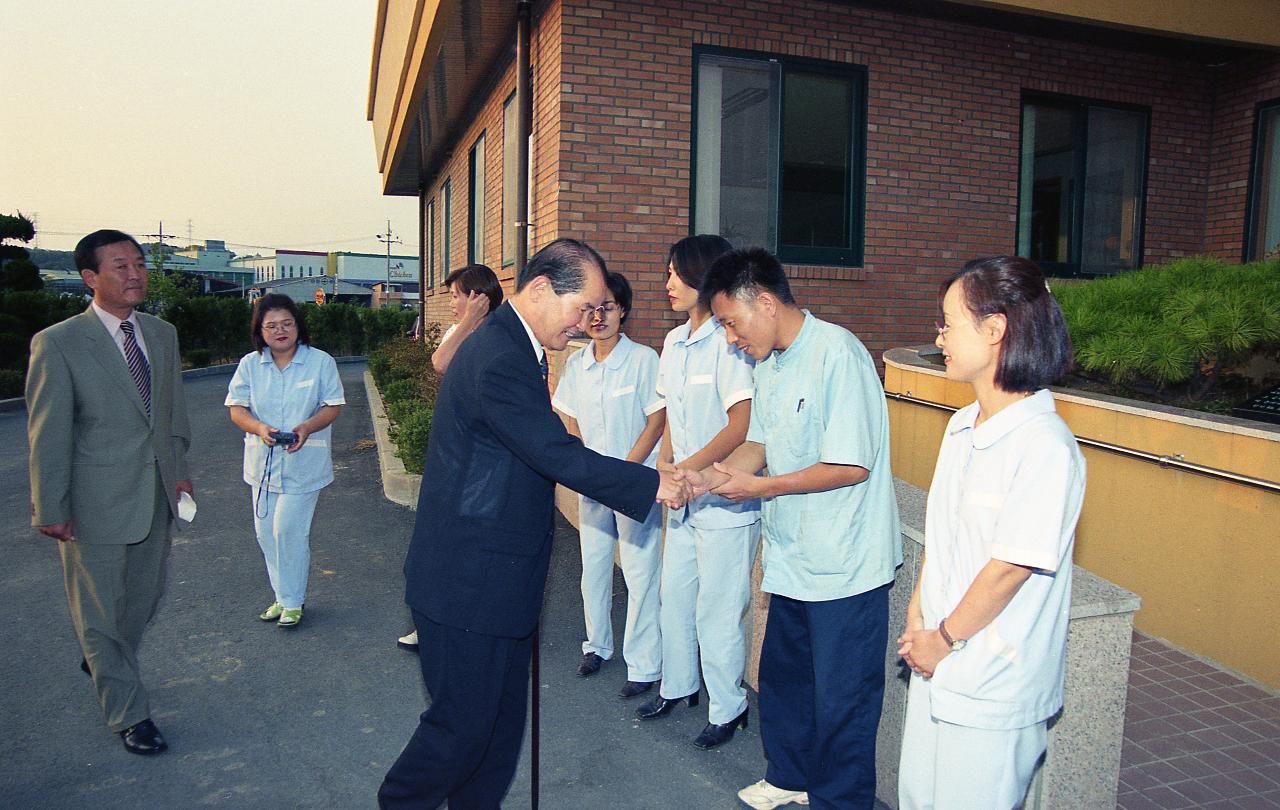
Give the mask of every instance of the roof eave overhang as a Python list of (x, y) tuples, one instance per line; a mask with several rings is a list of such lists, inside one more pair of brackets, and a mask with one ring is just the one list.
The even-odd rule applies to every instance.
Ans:
[(481, 90), (491, 81), (496, 68), (511, 58), (516, 22), (516, 0), (379, 0), (366, 117), (373, 124), (376, 158), (384, 194), (415, 196), (448, 154), (448, 149), (468, 123)]

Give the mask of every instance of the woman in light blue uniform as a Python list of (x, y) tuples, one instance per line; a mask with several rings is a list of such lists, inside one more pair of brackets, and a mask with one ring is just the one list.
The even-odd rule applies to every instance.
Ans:
[[(605, 276), (609, 292), (592, 321), (588, 333), (594, 342), (569, 357), (551, 404), (561, 413), (569, 430), (580, 436), (587, 447), (605, 455), (655, 467), (658, 444), (665, 423), (664, 404), (656, 389), (658, 354), (648, 347), (633, 342), (620, 331), (632, 306), (632, 289), (623, 275), (611, 272)], [(586, 630), (578, 676), (592, 676), (615, 650), (611, 618), (614, 556), (617, 551), (627, 589), (628, 599), (622, 651), (627, 667), (627, 680), (617, 695), (625, 699), (647, 692), (662, 675), (659, 623), (659, 573), (661, 558), (661, 507), (656, 503), (643, 523), (634, 521), (585, 496), (580, 498), (581, 587)]]
[(943, 810), (981, 807), (1002, 810), (1022, 806), (1037, 763), (1046, 749), (1047, 720), (1062, 707), (1075, 529), (1085, 490), (1085, 464), (1074, 436), (1056, 412), (1048, 386), (1069, 369), (1072, 352), (1064, 320), (1038, 266), (1024, 258), (1001, 256), (971, 262), (943, 284), (943, 323), (937, 331), (949, 379), (972, 384), (977, 401), (957, 411), (946, 428), (929, 494), (925, 530), (925, 561), (908, 609), (899, 652), (912, 669), (899, 769), (899, 807), (909, 810)]
[(264, 557), (275, 600), (258, 617), (284, 628), (296, 627), (302, 618), (309, 569), (309, 531), (320, 490), (333, 480), (330, 427), (346, 401), (334, 358), (309, 344), (309, 333), (299, 307), (287, 296), (270, 293), (257, 301), (252, 316), (251, 339), (256, 351), (243, 357), (229, 385), (226, 401), (232, 422), (245, 432), (244, 479), (251, 487), (256, 537)]
[[(659, 695), (636, 710), (640, 720), (665, 716), (680, 699), (696, 706), (699, 689), (699, 659), (710, 702), (708, 723), (693, 744), (707, 750), (726, 742), (747, 720), (747, 696), (742, 684), (747, 648), (741, 622), (749, 604), (751, 568), (758, 539), (759, 501), (734, 502), (714, 495), (697, 499), (683, 509), (668, 511), (661, 583), (662, 681)], [(666, 288), (673, 311), (686, 313), (690, 321), (667, 334), (659, 365), (658, 392), (667, 402), (667, 421), (660, 462), (699, 471), (723, 459), (744, 441), (749, 424), (753, 383), (751, 360), (726, 341), (723, 329), (698, 299), (698, 289), (709, 266), (732, 247), (724, 238), (712, 235), (696, 235), (678, 241), (669, 251)]]

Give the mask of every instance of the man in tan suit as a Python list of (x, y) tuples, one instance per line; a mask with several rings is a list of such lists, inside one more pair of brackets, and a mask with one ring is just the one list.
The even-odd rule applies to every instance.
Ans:
[(181, 492), (193, 493), (186, 462), (190, 433), (182, 383), (176, 331), (169, 323), (134, 310), (146, 298), (147, 266), (137, 240), (121, 231), (99, 230), (81, 239), (74, 255), (83, 280), (93, 292), (93, 304), (84, 312), (33, 336), (26, 388), (33, 526), (59, 542), (70, 613), (84, 656), (81, 667), (91, 676), (108, 726), (120, 735), (128, 752), (153, 755), (168, 747), (153, 721), (139, 671), (136, 648), (161, 596), (170, 530)]

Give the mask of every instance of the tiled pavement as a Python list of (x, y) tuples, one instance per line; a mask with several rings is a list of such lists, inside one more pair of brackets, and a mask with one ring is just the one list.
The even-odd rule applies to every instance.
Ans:
[(1280, 694), (1260, 687), (1135, 631), (1129, 683), (1124, 739), (1117, 804), (1121, 810), (1176, 810), (1180, 808), (1239, 808), (1243, 810), (1280, 809)]

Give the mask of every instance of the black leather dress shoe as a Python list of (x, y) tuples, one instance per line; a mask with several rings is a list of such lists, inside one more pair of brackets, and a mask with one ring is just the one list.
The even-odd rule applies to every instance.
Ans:
[(670, 712), (672, 708), (682, 700), (686, 701), (691, 708), (697, 706), (699, 701), (699, 693), (695, 692), (687, 697), (671, 699), (663, 698), (660, 694), (642, 705), (636, 711), (635, 716), (641, 720), (655, 719), (665, 715)]
[(150, 755), (157, 754), (167, 749), (167, 744), (155, 724), (148, 718), (120, 732), (125, 749), (132, 753), (143, 755)]
[(593, 652), (583, 653), (581, 662), (576, 671), (577, 677), (587, 677), (594, 674), (599, 670), (605, 660)]
[(703, 730), (693, 741), (693, 745), (704, 750), (710, 750), (730, 740), (738, 727), (746, 728), (748, 723), (748, 715), (749, 709), (744, 709), (740, 715), (727, 723), (723, 724), (708, 723)]
[(650, 691), (656, 682), (652, 681), (648, 682), (639, 682), (628, 680), (621, 688), (618, 693), (618, 697), (622, 699), (628, 699), (644, 693)]
[(80, 670), (87, 675), (92, 676), (92, 673), (86, 659), (83, 656), (80, 665)]

